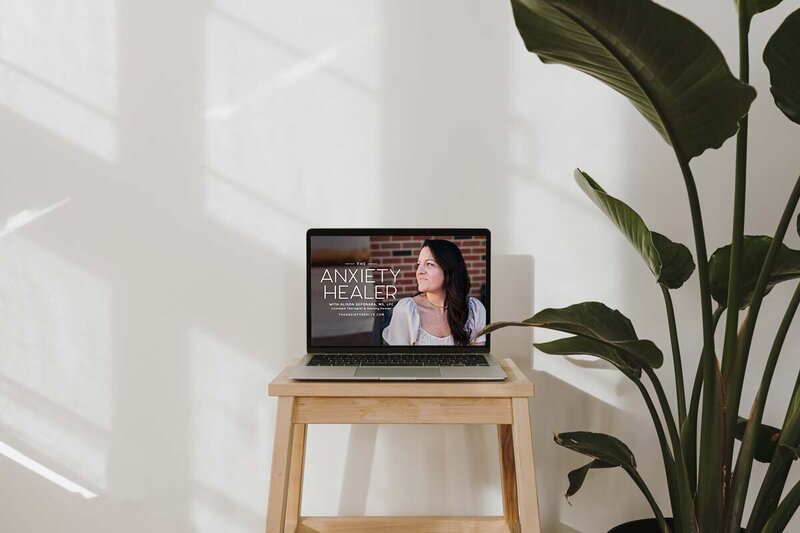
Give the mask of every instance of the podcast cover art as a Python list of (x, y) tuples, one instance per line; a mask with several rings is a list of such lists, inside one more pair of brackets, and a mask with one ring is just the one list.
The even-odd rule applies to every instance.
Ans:
[[(448, 294), (450, 299), (459, 298), (452, 307), (461, 310), (457, 324), (463, 319), (466, 334), (476, 328), (482, 312), (485, 319), (486, 253), (486, 239), (482, 236), (460, 235), (374, 236), (312, 236), (310, 243), (310, 284), (311, 344), (317, 346), (375, 346), (401, 344), (457, 343), (453, 334), (420, 338), (421, 323), (415, 302), (430, 292), (431, 298)], [(476, 340), (461, 335), (462, 345)], [(445, 288), (445, 278), (456, 282)]]

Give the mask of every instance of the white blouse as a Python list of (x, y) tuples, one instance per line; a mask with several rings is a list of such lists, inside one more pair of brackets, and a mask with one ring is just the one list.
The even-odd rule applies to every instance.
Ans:
[[(421, 327), (420, 315), (417, 304), (412, 297), (400, 299), (394, 307), (390, 323), (382, 332), (383, 339), (390, 345), (454, 345), (452, 334), (445, 337), (434, 336)], [(470, 297), (468, 301), (469, 313), (466, 328), (470, 336), (470, 344), (484, 343), (486, 339), (484, 335), (476, 339), (475, 334), (486, 325), (486, 310), (478, 298)]]

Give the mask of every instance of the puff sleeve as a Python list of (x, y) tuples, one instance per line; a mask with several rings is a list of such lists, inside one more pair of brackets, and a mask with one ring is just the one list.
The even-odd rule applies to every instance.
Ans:
[(476, 333), (486, 326), (486, 311), (484, 305), (476, 298), (470, 296), (469, 303), (470, 314), (468, 319), (471, 339), (471, 344), (485, 344), (486, 340), (486, 336), (485, 335), (475, 338)]
[(416, 308), (416, 304), (412, 298), (403, 298), (394, 306), (390, 323), (382, 332), (382, 337), (388, 345), (411, 345), (415, 344), (420, 324), (419, 314)]

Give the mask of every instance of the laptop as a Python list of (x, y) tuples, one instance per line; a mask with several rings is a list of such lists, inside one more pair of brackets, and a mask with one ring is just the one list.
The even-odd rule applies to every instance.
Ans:
[(294, 380), (505, 380), (506, 374), (490, 354), (490, 335), (476, 335), (490, 320), (490, 231), (484, 228), (418, 229), (309, 229), (306, 238), (307, 262), (307, 353), (288, 375)]

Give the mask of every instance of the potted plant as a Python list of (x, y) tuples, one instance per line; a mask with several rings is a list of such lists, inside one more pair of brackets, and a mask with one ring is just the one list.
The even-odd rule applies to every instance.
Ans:
[[(653, 421), (665, 469), (671, 509), (662, 511), (637, 470), (634, 455), (622, 441), (610, 435), (586, 432), (556, 434), (557, 444), (591, 457), (586, 465), (569, 473), (567, 496), (577, 493), (590, 470), (619, 467), (627, 472), (649, 502), (655, 518), (620, 526), (615, 531), (739, 532), (743, 525), (749, 531), (782, 532), (800, 504), (800, 483), (781, 498), (791, 464), (800, 454), (800, 375), (790, 400), (782, 429), (762, 425), (764, 407), (786, 334), (800, 303), (800, 284), (795, 290), (773, 342), (752, 409), (747, 418), (738, 418), (749, 352), (763, 298), (779, 283), (800, 277), (800, 252), (782, 244), (800, 198), (800, 177), (791, 190), (773, 237), (744, 234), (748, 112), (757, 92), (749, 85), (749, 28), (752, 17), (779, 4), (781, 0), (738, 0), (740, 58), (738, 79), (733, 76), (719, 49), (701, 29), (681, 16), (649, 0), (511, 0), (516, 24), (527, 49), (546, 63), (560, 63), (588, 74), (626, 96), (673, 149), (688, 197), (694, 236), (694, 257), (687, 247), (651, 230), (633, 209), (604, 190), (588, 173), (578, 168), (573, 174), (579, 186), (634, 246), (655, 278), (666, 308), (678, 402), (671, 406), (656, 372), (665, 356), (652, 341), (639, 338), (629, 318), (599, 302), (584, 302), (557, 309), (544, 309), (524, 321), (491, 323), (484, 333), (508, 326), (533, 326), (567, 333), (569, 337), (533, 345), (540, 351), (554, 355), (589, 354), (611, 363), (638, 387)], [(708, 256), (701, 207), (690, 162), (709, 148), (717, 148), (736, 134), (732, 241)], [(766, 45), (763, 56), (770, 73), (772, 95), (777, 106), (792, 121), (800, 124), (800, 9), (787, 17)], [(697, 269), (703, 333), (700, 362), (690, 387), (686, 387), (671, 292), (680, 288)], [(754, 460), (769, 463), (748, 522), (743, 524), (743, 511)], [(725, 330), (721, 352), (714, 344), (716, 328)], [(734, 439), (743, 441), (734, 458)]]

